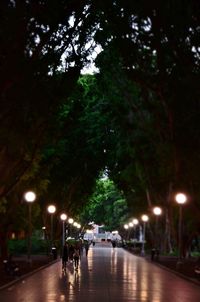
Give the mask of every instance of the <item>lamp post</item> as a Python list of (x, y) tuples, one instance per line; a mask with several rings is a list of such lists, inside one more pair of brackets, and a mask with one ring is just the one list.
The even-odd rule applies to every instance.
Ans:
[(126, 237), (126, 240), (128, 240), (128, 233), (129, 225), (128, 224), (124, 224), (125, 233)]
[(43, 233), (43, 238), (45, 241), (46, 237), (46, 227), (44, 226), (42, 227)]
[(67, 217), (68, 216), (64, 213), (63, 212), (60, 216), (60, 218), (62, 221), (62, 246), (64, 246), (65, 242), (65, 224)]
[(68, 234), (70, 238), (71, 235), (71, 225), (73, 224), (74, 220), (73, 218), (69, 218), (68, 221), (69, 225), (69, 229)]
[(132, 239), (131, 238), (131, 228), (133, 228), (134, 224), (133, 226), (133, 222), (129, 222), (128, 224), (129, 228), (128, 235), (128, 240)]
[(158, 217), (162, 214), (162, 210), (161, 208), (156, 206), (156, 207), (153, 208), (153, 212), (155, 216), (156, 215), (155, 231), (155, 247), (159, 252), (159, 245), (158, 230)]
[(75, 221), (74, 223), (73, 221), (73, 225), (75, 229), (74, 233), (75, 237), (75, 239), (78, 239), (79, 233), (79, 229), (78, 228), (79, 224)]
[(141, 220), (142, 218), (143, 224), (143, 233), (142, 248), (141, 253), (143, 257), (145, 254), (145, 231), (146, 223), (149, 219), (147, 215), (142, 215)]
[(78, 222), (77, 224), (78, 234), (79, 237), (80, 235), (80, 230), (81, 226)]
[(133, 222), (134, 230), (134, 246), (135, 248), (135, 244), (137, 240), (136, 227), (137, 226), (139, 222), (138, 219), (134, 218), (132, 222)]
[(179, 248), (178, 246), (179, 252), (178, 263), (176, 264), (181, 263), (182, 253), (182, 206), (187, 200), (187, 199), (186, 195), (182, 193), (179, 193), (175, 195), (175, 199), (176, 201), (179, 205), (179, 217), (178, 234), (178, 244)]
[(35, 200), (36, 198), (36, 194), (34, 192), (30, 191), (29, 191), (24, 194), (24, 198), (28, 204), (29, 213), (28, 216), (29, 225), (28, 236), (28, 251), (27, 253), (28, 261), (31, 262), (31, 243), (32, 227), (32, 204)]
[(51, 216), (51, 235), (50, 239), (51, 243), (51, 249), (53, 246), (53, 215), (56, 211), (56, 207), (53, 205), (49, 205), (47, 209), (49, 213)]

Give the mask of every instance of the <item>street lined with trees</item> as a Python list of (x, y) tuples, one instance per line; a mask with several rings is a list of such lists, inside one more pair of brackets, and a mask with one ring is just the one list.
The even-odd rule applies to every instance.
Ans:
[[(177, 248), (178, 240), (177, 226), (179, 217), (178, 207), (175, 202), (175, 194), (180, 191), (187, 194), (188, 202), (184, 206), (183, 229), (182, 233), (184, 254), (188, 254), (191, 248), (199, 251), (200, 214), (199, 189), (200, 176), (199, 167), (200, 162), (199, 87), (199, 42), (200, 21), (198, 1), (153, 1), (149, 2), (121, 1), (58, 1), (54, 3), (47, 1), (1, 1), (0, 8), (2, 16), (0, 30), (1, 41), (0, 58), (1, 62), (0, 99), (1, 106), (0, 121), (0, 242), (2, 256), (7, 253), (6, 242), (11, 234), (23, 230), (28, 233), (27, 207), (22, 196), (26, 190), (33, 190), (37, 195), (37, 200), (32, 207), (32, 223), (37, 229), (46, 224), (50, 229), (50, 224), (46, 210), (47, 204), (53, 202), (57, 204), (60, 212), (64, 210), (71, 216), (83, 217), (83, 224), (86, 223), (88, 209), (101, 212), (101, 223), (107, 223), (112, 228), (122, 225), (128, 217), (136, 216), (149, 211), (156, 205), (164, 208), (161, 222), (163, 250), (170, 251)], [(100, 188), (96, 185), (104, 170), (116, 189), (112, 196), (100, 198)], [(92, 75), (81, 75), (81, 70), (92, 60), (91, 56), (97, 44), (102, 50), (97, 57), (95, 62), (100, 72)], [(101, 201), (104, 208), (108, 210), (104, 218), (101, 211)], [(111, 211), (117, 212), (111, 221), (107, 219)]]

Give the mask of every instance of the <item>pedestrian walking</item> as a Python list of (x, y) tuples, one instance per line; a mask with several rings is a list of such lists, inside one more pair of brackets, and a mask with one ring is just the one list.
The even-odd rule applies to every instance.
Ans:
[(68, 261), (69, 257), (69, 254), (68, 245), (66, 242), (63, 247), (62, 256), (62, 269), (65, 270), (66, 270), (66, 265)]
[(117, 241), (113, 240), (112, 240), (111, 244), (112, 242), (112, 247), (115, 248), (116, 246), (116, 242)]
[(84, 244), (86, 256), (87, 258), (89, 247), (89, 242), (86, 240)]
[(75, 246), (74, 250), (73, 259), (74, 257), (74, 262), (75, 270), (78, 270), (79, 265), (80, 253), (80, 248), (77, 246)]
[(73, 262), (74, 248), (73, 244), (70, 244), (69, 247), (69, 259), (71, 263)]

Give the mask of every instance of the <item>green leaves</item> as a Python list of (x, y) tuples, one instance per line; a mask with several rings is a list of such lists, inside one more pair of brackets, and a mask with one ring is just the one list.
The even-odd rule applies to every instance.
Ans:
[(107, 179), (99, 179), (96, 183), (93, 194), (91, 196), (83, 212), (79, 214), (82, 221), (86, 224), (91, 221), (93, 221), (97, 224), (101, 225), (103, 223), (105, 230), (111, 231), (118, 228), (125, 222), (127, 218), (128, 210), (126, 202), (122, 195), (111, 180)]

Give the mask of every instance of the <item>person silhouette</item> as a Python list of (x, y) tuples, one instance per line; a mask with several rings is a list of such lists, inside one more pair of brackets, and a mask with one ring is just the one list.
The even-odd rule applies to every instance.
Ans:
[(66, 265), (68, 261), (69, 257), (69, 254), (68, 245), (66, 242), (63, 247), (62, 258), (62, 269), (65, 270), (66, 270)]
[(87, 258), (89, 247), (89, 242), (86, 240), (84, 244), (86, 256)]
[(77, 246), (75, 246), (74, 250), (73, 259), (74, 257), (74, 262), (75, 270), (78, 270), (80, 255), (80, 248)]

